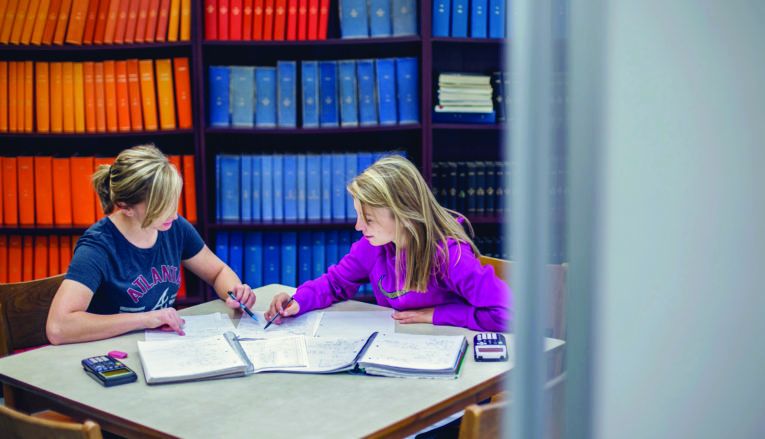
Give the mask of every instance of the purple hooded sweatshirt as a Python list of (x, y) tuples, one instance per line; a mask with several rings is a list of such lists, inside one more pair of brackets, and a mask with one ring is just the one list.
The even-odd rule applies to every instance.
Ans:
[(459, 244), (453, 239), (448, 239), (449, 263), (444, 276), (440, 274), (431, 276), (426, 292), (405, 291), (395, 285), (395, 246), (392, 242), (382, 246), (373, 246), (364, 236), (362, 239), (352, 245), (350, 253), (343, 257), (337, 265), (330, 266), (327, 272), (317, 279), (306, 282), (299, 286), (294, 296), (300, 307), (298, 315), (314, 309), (325, 308), (336, 302), (349, 299), (357, 292), (360, 285), (371, 283), (378, 306), (391, 307), (398, 311), (430, 307), (434, 307), (433, 324), (457, 326), (479, 331), (512, 331), (512, 317), (513, 302), (512, 293), (507, 284), (495, 276), (493, 266), (481, 266), (468, 244)]

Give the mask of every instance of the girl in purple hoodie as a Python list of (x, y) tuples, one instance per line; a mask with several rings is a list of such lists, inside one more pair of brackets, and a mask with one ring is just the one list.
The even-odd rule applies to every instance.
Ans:
[(402, 156), (392, 155), (380, 159), (351, 181), (347, 188), (352, 196), (357, 216), (356, 229), (364, 235), (340, 261), (319, 278), (304, 283), (298, 287), (292, 303), (284, 309), (290, 297), (286, 292), (277, 294), (264, 315), (269, 320), (278, 313), (277, 325), (283, 317), (299, 315), (311, 310), (328, 307), (333, 303), (351, 298), (362, 284), (371, 283), (377, 304), (395, 309), (391, 317), (402, 323), (428, 323), (463, 327), (480, 331), (512, 331), (512, 294), (507, 284), (498, 278), (491, 266), (482, 266), (477, 259), (479, 252), (462, 227), (463, 221), (473, 231), (464, 216), (439, 205), (417, 168)]

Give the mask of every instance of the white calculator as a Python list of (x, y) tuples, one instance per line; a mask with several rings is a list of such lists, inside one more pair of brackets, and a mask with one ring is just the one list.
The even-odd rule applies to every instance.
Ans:
[(481, 333), (474, 336), (474, 355), (475, 361), (508, 361), (508, 353), (506, 340), (503, 334), (499, 333)]

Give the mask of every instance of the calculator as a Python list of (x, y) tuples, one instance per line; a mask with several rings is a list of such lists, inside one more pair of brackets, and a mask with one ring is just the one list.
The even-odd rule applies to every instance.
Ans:
[(92, 378), (104, 386), (107, 387), (133, 382), (137, 380), (137, 374), (118, 360), (110, 356), (103, 355), (86, 358), (81, 361), (82, 365), (85, 372)]
[(508, 351), (505, 336), (500, 333), (481, 333), (474, 336), (474, 357), (476, 361), (488, 362), (489, 361), (508, 361)]

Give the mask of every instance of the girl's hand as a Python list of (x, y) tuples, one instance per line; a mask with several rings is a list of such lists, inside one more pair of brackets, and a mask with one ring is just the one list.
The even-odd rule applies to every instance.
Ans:
[(398, 320), (401, 324), (416, 323), (431, 323), (432, 325), (433, 319), (434, 307), (430, 307), (428, 308), (424, 308), (412, 310), (402, 311), (392, 314), (392, 318)]
[(277, 324), (281, 324), (281, 317), (286, 317), (294, 315), (299, 311), (299, 305), (296, 301), (292, 301), (285, 311), (284, 305), (290, 300), (291, 296), (285, 293), (278, 293), (273, 299), (268, 310), (263, 314), (267, 321), (268, 321), (276, 315), (281, 315), (273, 322)]
[(171, 330), (176, 332), (180, 335), (185, 335), (185, 333), (182, 329), (182, 327), (185, 322), (174, 308), (163, 308), (163, 309), (152, 311), (146, 313), (147, 319), (146, 328), (150, 329), (159, 327), (163, 330)]
[(244, 305), (248, 308), (252, 308), (256, 301), (256, 297), (249, 286), (245, 284), (241, 284), (234, 286), (231, 290), (234, 295), (237, 298), (237, 302), (229, 297), (225, 300), (226, 305), (232, 308), (240, 308), (240, 303)]

